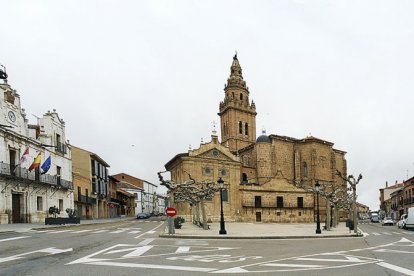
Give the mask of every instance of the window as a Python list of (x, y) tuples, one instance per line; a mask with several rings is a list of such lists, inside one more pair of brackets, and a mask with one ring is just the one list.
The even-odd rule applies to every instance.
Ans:
[(243, 99), (243, 95), (244, 94), (240, 93), (240, 98), (241, 102)]
[(239, 121), (239, 134), (243, 134), (243, 125), (241, 121)]
[(248, 123), (245, 123), (245, 135), (248, 135)]
[(303, 197), (297, 197), (297, 207), (299, 208), (303, 208)]
[(307, 163), (305, 162), (303, 162), (303, 175), (304, 177), (308, 177), (308, 172)]
[(43, 198), (40, 196), (38, 196), (37, 199), (37, 211), (42, 211), (43, 209)]
[(223, 202), (228, 202), (228, 191), (227, 189), (223, 189), (222, 192), (222, 198)]
[(56, 167), (57, 173), (56, 177), (57, 181), (57, 185), (61, 185), (61, 167), (57, 166)]
[(213, 170), (209, 167), (205, 167), (204, 169), (203, 167), (203, 174), (206, 175), (211, 175), (212, 171)]
[(137, 199), (138, 201), (138, 193), (134, 193), (136, 201)]
[(220, 169), (219, 172), (220, 175), (224, 177), (227, 176), (227, 172), (226, 169)]
[(59, 199), (59, 210), (62, 211), (63, 211), (63, 207), (64, 209), (63, 204), (63, 199)]
[(232, 93), (232, 97), (234, 100), (235, 96), (234, 92), (232, 92)]
[(277, 208), (283, 208), (283, 197), (281, 196), (277, 196)]
[(261, 196), (255, 196), (255, 208), (261, 208)]
[(78, 190), (77, 188), (78, 192), (78, 201), (81, 201), (81, 187), (78, 186)]
[(243, 173), (242, 176), (242, 183), (248, 183), (248, 178), (246, 173)]

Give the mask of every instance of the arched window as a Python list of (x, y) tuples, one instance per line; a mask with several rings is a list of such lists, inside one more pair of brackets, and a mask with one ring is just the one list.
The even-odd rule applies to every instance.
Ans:
[(248, 123), (245, 123), (245, 135), (248, 135)]
[(241, 102), (243, 99), (243, 95), (244, 94), (240, 93), (240, 98)]
[(243, 125), (241, 121), (239, 121), (239, 134), (243, 134)]
[(235, 97), (234, 92), (232, 92), (232, 99), (236, 98)]
[(303, 162), (303, 176), (306, 177), (308, 176), (308, 170), (307, 163), (305, 162)]

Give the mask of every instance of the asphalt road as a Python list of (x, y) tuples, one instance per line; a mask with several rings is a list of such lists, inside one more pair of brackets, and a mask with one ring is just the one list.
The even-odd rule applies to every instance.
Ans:
[(22, 233), (9, 233), (0, 235), (0, 275), (167, 275), (205, 275), (209, 274), (284, 275), (414, 275), (414, 231), (401, 230), (394, 226), (382, 226), (378, 224), (360, 224), (360, 229), (365, 233), (365, 237), (359, 238), (308, 239), (286, 240), (238, 240), (166, 239), (158, 237), (159, 232), (164, 230), (165, 226), (162, 221), (136, 221), (75, 226)]

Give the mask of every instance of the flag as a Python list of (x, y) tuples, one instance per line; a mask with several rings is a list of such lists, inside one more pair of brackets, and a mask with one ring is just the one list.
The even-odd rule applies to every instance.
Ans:
[(41, 153), (39, 153), (31, 165), (28, 170), (30, 171), (39, 167), (41, 162)]
[(21, 157), (20, 161), (20, 165), (21, 164), (26, 161), (28, 156), (29, 156), (29, 149), (28, 146)]
[(42, 174), (44, 174), (50, 169), (51, 163), (51, 156), (49, 156), (42, 165), (41, 167), (43, 171)]

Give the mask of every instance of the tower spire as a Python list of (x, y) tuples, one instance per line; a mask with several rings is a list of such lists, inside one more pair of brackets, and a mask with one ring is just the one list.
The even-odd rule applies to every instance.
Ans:
[(255, 120), (256, 112), (256, 107), (254, 103), (249, 101), (249, 91), (243, 78), (242, 71), (236, 52), (232, 60), (230, 76), (227, 80), (227, 84), (224, 89), (225, 95), (224, 100), (220, 102), (218, 115), (220, 116), (221, 126), (221, 140), (223, 145), (229, 145), (229, 148), (232, 152), (236, 152), (240, 149), (252, 144), (256, 141), (256, 124)]
[(233, 58), (233, 63), (232, 61), (230, 76), (227, 81), (227, 87), (238, 87), (246, 89), (246, 82), (243, 80), (242, 71), (240, 64), (237, 57), (237, 50)]

